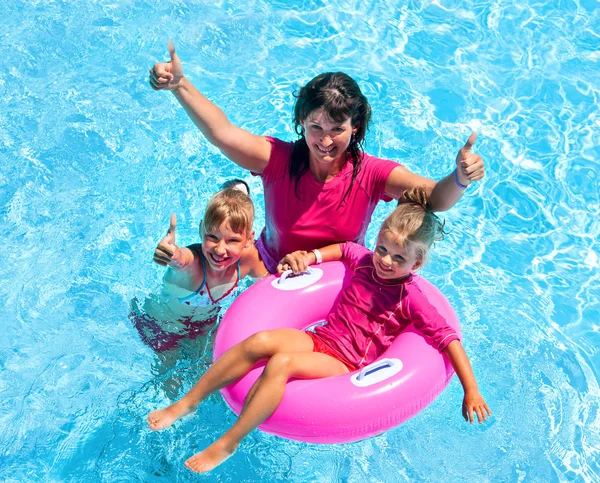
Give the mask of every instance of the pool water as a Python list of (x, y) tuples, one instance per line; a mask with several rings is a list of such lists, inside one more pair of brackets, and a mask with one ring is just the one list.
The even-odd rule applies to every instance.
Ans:
[[(495, 414), (485, 425), (467, 425), (461, 418), (462, 389), (456, 378), (438, 399), (415, 418), (388, 433), (355, 444), (322, 446), (283, 440), (257, 431), (250, 435), (231, 459), (207, 476), (207, 481), (237, 482), (580, 481), (600, 481), (600, 430), (598, 373), (600, 369), (600, 152), (598, 2), (590, 0), (551, 2), (367, 1), (161, 1), (127, 0), (78, 2), (9, 0), (1, 3), (3, 64), (0, 74), (0, 198), (2, 334), (0, 341), (0, 481), (159, 482), (196, 481), (182, 463), (221, 434), (235, 419), (219, 395), (213, 396), (194, 414), (161, 433), (149, 432), (144, 416), (190, 387), (210, 361), (209, 342), (189, 341), (175, 358), (158, 355), (143, 342), (129, 318), (133, 301), (141, 302), (160, 292), (162, 269), (151, 262), (154, 246), (167, 230), (170, 213), (178, 214), (178, 243), (197, 242), (197, 226), (209, 196), (226, 178), (243, 177), (251, 184), (260, 230), (264, 215), (260, 182), (229, 162), (202, 137), (170, 94), (154, 92), (147, 84), (147, 71), (157, 59), (167, 59), (167, 39), (173, 38), (189, 78), (236, 123), (253, 132), (292, 140), (293, 90), (321, 71), (343, 70), (357, 79), (372, 105), (375, 119), (367, 138), (367, 152), (401, 162), (417, 173), (438, 179), (451, 171), (456, 153), (473, 129), (479, 135), (474, 149), (486, 159), (486, 176), (444, 217), (452, 233), (436, 247), (423, 273), (450, 299), (462, 322), (464, 341), (483, 395)], [(369, 244), (391, 205), (380, 205), (369, 233)]]

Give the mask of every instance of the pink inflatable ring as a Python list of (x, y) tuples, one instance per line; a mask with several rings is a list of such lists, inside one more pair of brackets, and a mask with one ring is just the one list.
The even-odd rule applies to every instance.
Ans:
[[(289, 381), (282, 401), (275, 413), (262, 424), (259, 429), (285, 438), (313, 443), (345, 443), (367, 438), (389, 430), (417, 414), (428, 405), (444, 390), (454, 373), (447, 358), (431, 347), (413, 327), (409, 326), (376, 362), (353, 373), (322, 379)], [(291, 278), (271, 276), (257, 283), (240, 295), (227, 311), (218, 329), (214, 346), (215, 359), (232, 346), (259, 331), (280, 328), (296, 328), (302, 330), (324, 321), (349, 275), (343, 262), (331, 262), (311, 267), (309, 274)], [(262, 371), (265, 363), (260, 363), (242, 379), (222, 389), (223, 398), (238, 416), (247, 393)], [(430, 301), (460, 336), (459, 322), (447, 299), (432, 284), (422, 277), (418, 277), (418, 284)]]

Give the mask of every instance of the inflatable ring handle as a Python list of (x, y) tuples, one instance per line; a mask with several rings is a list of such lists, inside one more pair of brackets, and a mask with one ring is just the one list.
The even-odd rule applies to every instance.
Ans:
[(403, 368), (403, 364), (401, 360), (396, 358), (384, 358), (379, 360), (378, 360), (363, 368), (356, 374), (351, 377), (351, 380), (356, 386), (363, 387), (369, 386), (386, 380), (400, 372)]
[[(278, 284), (283, 284), (288, 277), (289, 277), (293, 274), (293, 270), (290, 269), (283, 272), (278, 281)], [(305, 274), (310, 275), (314, 272), (310, 267), (307, 267), (306, 271), (300, 273), (295, 276), (301, 276)]]

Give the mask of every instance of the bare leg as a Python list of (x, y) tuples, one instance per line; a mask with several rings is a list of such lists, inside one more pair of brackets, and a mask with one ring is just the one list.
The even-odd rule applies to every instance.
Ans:
[(305, 379), (328, 377), (347, 373), (348, 369), (343, 363), (328, 355), (314, 352), (297, 352), (293, 353), (278, 353), (271, 357), (262, 374), (250, 390), (245, 401), (244, 406), (236, 423), (220, 438), (203, 451), (191, 457), (185, 462), (185, 466), (196, 472), (204, 473), (213, 469), (234, 453), (242, 439), (269, 417), (277, 408), (283, 397), (287, 380), (292, 377)]
[(303, 332), (295, 329), (278, 329), (270, 331), (263, 331), (253, 335), (228, 350), (206, 371), (195, 385), (182, 399), (163, 409), (151, 412), (146, 419), (151, 429), (156, 430), (164, 429), (168, 427), (179, 418), (191, 412), (207, 397), (214, 392), (239, 379), (249, 372), (257, 362), (281, 352), (307, 352), (312, 353), (313, 347), (312, 339)]

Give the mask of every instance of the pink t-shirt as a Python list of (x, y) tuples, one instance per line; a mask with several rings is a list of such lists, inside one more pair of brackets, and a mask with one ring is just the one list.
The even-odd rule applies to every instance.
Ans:
[(372, 259), (372, 252), (360, 245), (349, 242), (342, 245), (343, 258), (348, 264), (353, 273), (349, 285), (342, 290), (340, 300), (328, 316), (326, 325), (315, 328), (315, 336), (340, 356), (341, 360), (357, 368), (368, 365), (382, 355), (396, 337), (412, 323), (417, 330), (421, 332), (427, 342), (441, 352), (454, 340), (459, 339), (455, 331), (438, 312), (414, 282), (419, 275), (413, 274), (399, 282), (393, 282), (378, 277)]
[(257, 247), (266, 266), (273, 274), (276, 270), (276, 266), (283, 256), (297, 250), (310, 250), (331, 244), (350, 240), (363, 244), (367, 228), (374, 210), (379, 200), (391, 201), (385, 194), (385, 185), (388, 177), (393, 169), (400, 165), (395, 162), (364, 154), (360, 172), (354, 182), (343, 204), (339, 204), (351, 183), (353, 166), (351, 162), (347, 162), (339, 174), (326, 183), (316, 182), (309, 169), (299, 180), (297, 194), (295, 190), (295, 180), (290, 178), (289, 173), (290, 160), (294, 145), (275, 138), (268, 138), (272, 145), (271, 155), (267, 166), (261, 175), (264, 187), (266, 223), (257, 243)]

